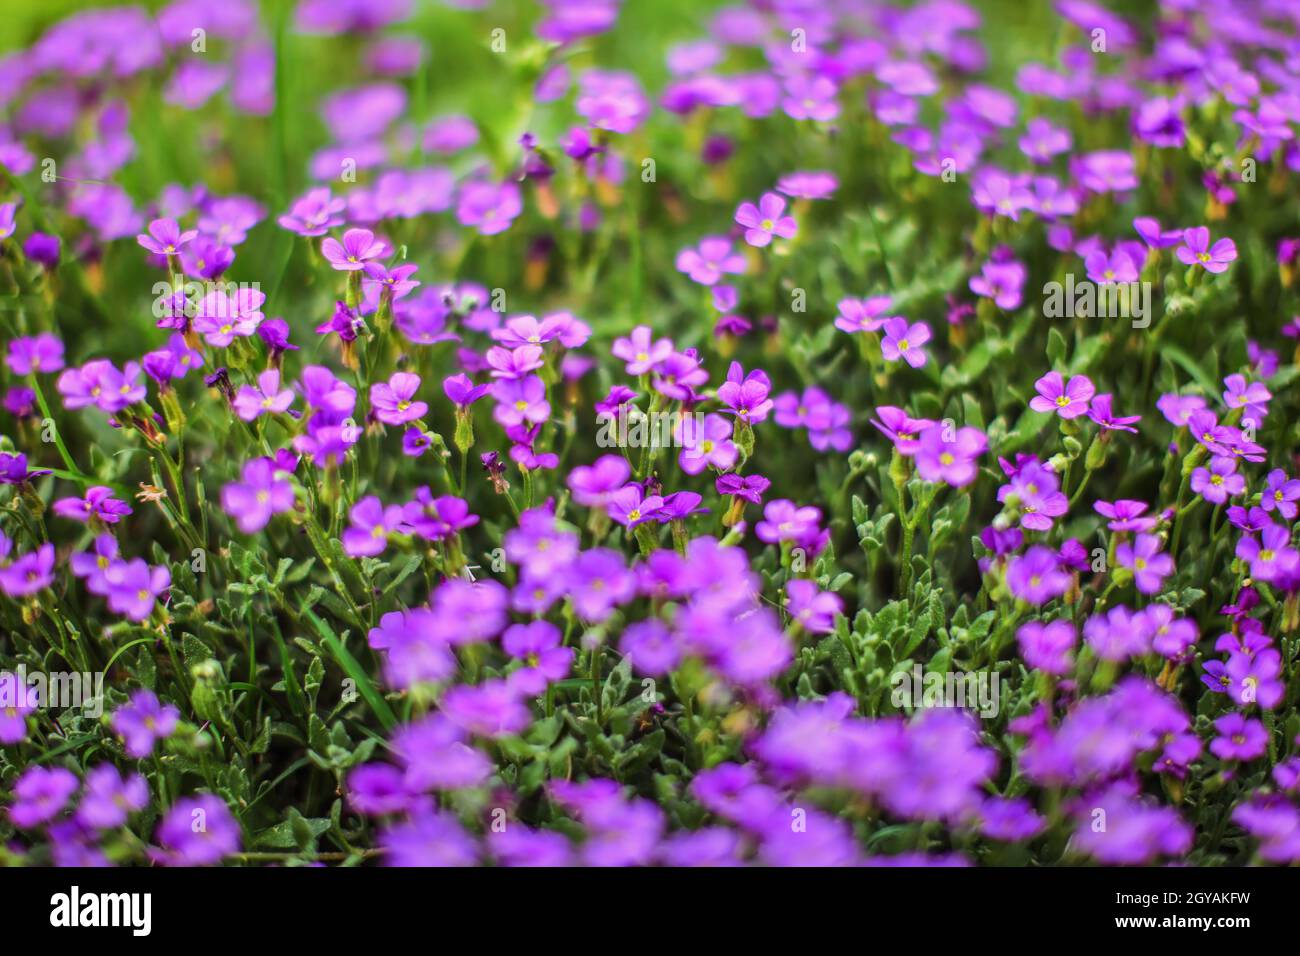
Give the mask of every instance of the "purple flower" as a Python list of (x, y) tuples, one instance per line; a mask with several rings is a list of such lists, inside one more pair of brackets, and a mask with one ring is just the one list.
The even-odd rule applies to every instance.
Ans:
[(1241, 408), (1245, 410), (1243, 417), (1244, 422), (1258, 426), (1267, 414), (1267, 406), (1272, 396), (1263, 382), (1251, 382), (1247, 384), (1245, 377), (1239, 373), (1225, 377), (1224, 382), (1226, 389), (1222, 396), (1225, 403), (1229, 408)]
[(792, 619), (810, 633), (831, 633), (834, 629), (834, 618), (843, 613), (843, 601), (836, 593), (820, 591), (814, 581), (796, 577), (788, 582), (786, 588), (788, 599), (785, 609)]
[(732, 440), (732, 424), (721, 415), (709, 414), (701, 422), (693, 417), (681, 418), (679, 425), (679, 438), (682, 444), (682, 449), (679, 455), (679, 465), (687, 474), (696, 475), (710, 466), (720, 471), (729, 470), (735, 463), (740, 452)]
[(198, 234), (197, 230), (190, 230), (182, 232), (174, 219), (161, 218), (151, 221), (148, 226), (148, 233), (137, 235), (137, 243), (147, 250), (158, 255), (169, 256), (178, 254), (181, 248), (195, 238)]
[(867, 332), (874, 332), (880, 329), (890, 317), (880, 315), (890, 307), (891, 301), (890, 296), (876, 296), (865, 299), (843, 298), (837, 304), (838, 314), (834, 322), (836, 328), (848, 333)]
[(1163, 230), (1156, 219), (1148, 217), (1139, 217), (1132, 220), (1134, 229), (1149, 248), (1158, 250), (1174, 246), (1182, 241), (1183, 230)]
[(927, 357), (920, 347), (930, 340), (931, 334), (929, 327), (925, 323), (920, 322), (909, 325), (905, 319), (891, 317), (883, 322), (884, 335), (881, 345), (883, 357), (889, 361), (897, 361), (901, 356), (912, 368), (919, 368), (926, 363)]
[(502, 649), (513, 657), (523, 660), (527, 666), (508, 675), (508, 681), (522, 693), (532, 695), (543, 693), (548, 684), (568, 676), (575, 653), (573, 648), (560, 646), (562, 635), (556, 626), (543, 619), (526, 624), (516, 624), (506, 629), (501, 638)]
[(1077, 636), (1073, 624), (1067, 620), (1056, 620), (1047, 624), (1037, 621), (1031, 621), (1021, 626), (1016, 633), (1021, 655), (1030, 667), (1055, 676), (1061, 676), (1069, 673), (1073, 665), (1071, 653), (1077, 642)]
[[(55, 550), (53, 544), (46, 542), (35, 550), (19, 556), (6, 566), (0, 568), (0, 589), (11, 598), (20, 598), (29, 596), (50, 586), (54, 581)], [(9, 544), (8, 539), (3, 539), (4, 550), (8, 550)]]
[(1261, 756), (1266, 752), (1269, 736), (1268, 731), (1260, 721), (1247, 718), (1238, 713), (1228, 713), (1213, 722), (1218, 735), (1209, 745), (1210, 751), (1221, 759), (1227, 761), (1248, 761)]
[(1091, 402), (1088, 412), (1089, 418), (1103, 430), (1121, 430), (1133, 433), (1138, 431), (1131, 425), (1140, 420), (1141, 416), (1115, 416), (1112, 411), (1112, 396), (1109, 392), (1094, 396)]
[(49, 768), (34, 766), (26, 770), (13, 784), (14, 801), (9, 810), (9, 816), (16, 827), (29, 829), (50, 821), (62, 811), (78, 788), (77, 776), (68, 770), (60, 767)]
[(477, 181), (465, 184), (461, 189), (456, 214), (461, 226), (476, 227), (481, 235), (495, 235), (508, 229), (514, 220), (522, 211), (522, 198), (518, 185), (510, 181), (499, 184)]
[(239, 481), (226, 484), (221, 493), (222, 508), (235, 519), (237, 526), (246, 534), (253, 534), (265, 527), (273, 515), (291, 510), (296, 502), (292, 483), (278, 476), (280, 470), (273, 459), (260, 456), (245, 463)]
[(265, 294), (256, 289), (241, 287), (232, 296), (218, 290), (210, 291), (199, 301), (192, 325), (194, 330), (203, 334), (206, 342), (215, 347), (229, 347), (236, 337), (246, 337), (254, 334), (264, 317), (261, 307), (265, 301)]
[(798, 541), (817, 531), (822, 515), (821, 510), (814, 506), (799, 506), (787, 499), (779, 499), (769, 502), (765, 507), (763, 520), (757, 523), (755, 530), (759, 539), (767, 543), (778, 543), (784, 541)]
[(1067, 385), (1059, 372), (1053, 371), (1043, 376), (1035, 384), (1038, 395), (1030, 401), (1030, 407), (1036, 411), (1048, 413), (1055, 412), (1063, 419), (1072, 419), (1087, 413), (1089, 400), (1093, 397), (1095, 389), (1090, 379), (1082, 375), (1072, 376)]
[(630, 529), (646, 521), (657, 518), (665, 500), (657, 495), (646, 496), (641, 485), (634, 483), (630, 483), (609, 495), (605, 506), (609, 515), (620, 524)]
[(726, 474), (718, 477), (715, 482), (715, 488), (719, 494), (735, 496), (754, 504), (762, 504), (762, 494), (770, 487), (771, 481), (760, 475), (751, 475), (743, 476), (735, 474)]
[(922, 432), (914, 456), (918, 473), (923, 480), (930, 482), (943, 482), (953, 487), (963, 487), (974, 481), (978, 473), (977, 458), (987, 450), (987, 436), (976, 428), (967, 426), (957, 429), (950, 439), (945, 434), (946, 428), (931, 427)]
[(1290, 529), (1282, 525), (1271, 524), (1261, 533), (1261, 540), (1257, 541), (1253, 535), (1243, 535), (1238, 542), (1235, 552), (1237, 557), (1250, 563), (1250, 573), (1253, 578), (1266, 582), (1276, 581), (1279, 577), (1292, 573), (1300, 562), (1300, 553), (1290, 546)]
[(143, 559), (137, 558), (130, 561), (112, 563), (103, 573), (103, 582), (106, 588), (105, 594), (110, 610), (138, 622), (146, 620), (152, 612), (157, 598), (167, 591), (171, 583), (170, 571), (164, 566), (150, 567)]
[(797, 234), (797, 225), (793, 217), (783, 215), (786, 205), (786, 199), (775, 193), (766, 193), (761, 197), (758, 207), (750, 202), (744, 202), (739, 206), (735, 215), (735, 221), (745, 228), (744, 238), (749, 245), (760, 248), (768, 246), (774, 237), (791, 238)]
[(1211, 462), (1210, 468), (1198, 467), (1191, 473), (1190, 484), (1191, 490), (1202, 496), (1205, 500), (1215, 504), (1224, 504), (1228, 497), (1243, 494), (1246, 488), (1245, 477), (1236, 473), (1237, 463), (1233, 458), (1215, 456)]
[(1018, 469), (1010, 482), (999, 489), (997, 499), (1020, 511), (1020, 525), (1027, 530), (1046, 531), (1052, 527), (1053, 519), (1064, 514), (1068, 508), (1067, 498), (1059, 489), (1059, 483), (1054, 473), (1035, 459)]
[(492, 394), (498, 403), (494, 410), (494, 416), (498, 423), (506, 427), (521, 425), (525, 422), (538, 425), (550, 417), (551, 407), (546, 397), (546, 388), (541, 378), (535, 375), (517, 379), (500, 379), (492, 385)]
[(107, 524), (117, 523), (121, 518), (132, 513), (131, 506), (114, 497), (113, 489), (105, 486), (94, 486), (87, 489), (84, 498), (71, 497), (58, 500), (51, 506), (54, 513), (62, 517), (83, 522), (97, 520)]
[(927, 419), (911, 419), (902, 409), (892, 406), (878, 406), (875, 410), (879, 420), (871, 419), (872, 424), (892, 441), (899, 453), (906, 456), (913, 455), (920, 446), (919, 435), (937, 423)]
[(698, 247), (685, 249), (678, 254), (675, 265), (678, 271), (685, 273), (695, 282), (707, 286), (712, 286), (719, 282), (725, 274), (743, 274), (746, 266), (745, 257), (739, 253), (733, 252), (731, 240), (722, 236), (709, 236), (701, 240)]
[(356, 228), (345, 231), (342, 242), (329, 236), (322, 241), (321, 251), (325, 259), (338, 271), (361, 271), (365, 269), (367, 261), (379, 258), (388, 254), (389, 250), (387, 243), (377, 239), (371, 230), (361, 228)]
[(345, 553), (352, 557), (375, 556), (382, 553), (387, 547), (389, 534), (398, 532), (404, 524), (404, 508), (399, 505), (384, 506), (377, 496), (372, 495), (361, 498), (349, 511), (350, 523), (340, 536)]
[(1039, 164), (1048, 164), (1054, 156), (1070, 151), (1072, 140), (1068, 130), (1054, 125), (1047, 119), (1038, 116), (1027, 123), (1025, 134), (1018, 142), (1020, 150), (1032, 161)]
[(10, 341), (6, 361), (14, 375), (25, 376), (39, 372), (50, 373), (62, 370), (64, 366), (64, 345), (60, 339), (49, 333), (41, 333), (33, 337), (17, 337)]
[(668, 627), (655, 618), (628, 625), (620, 639), (620, 651), (630, 660), (632, 668), (636, 673), (653, 677), (663, 676), (676, 668), (681, 661), (681, 649), (679, 643)]
[(1121, 499), (1114, 502), (1098, 501), (1094, 503), (1094, 509), (1100, 514), (1110, 519), (1107, 526), (1113, 531), (1134, 531), (1145, 532), (1155, 527), (1157, 520), (1152, 517), (1141, 517), (1149, 506), (1146, 502), (1128, 499)]
[(1298, 508), (1295, 503), (1300, 497), (1300, 479), (1289, 479), (1283, 469), (1274, 469), (1267, 475), (1265, 487), (1261, 493), (1260, 505), (1266, 513), (1276, 509), (1284, 519), (1291, 520), (1296, 517)]
[(241, 844), (240, 827), (223, 800), (210, 793), (177, 800), (159, 825), (156, 836), (164, 851), (156, 856), (158, 862), (182, 866), (198, 866), (214, 864), (239, 851)]
[(493, 679), (477, 686), (455, 685), (444, 694), (441, 704), (441, 712), (452, 723), (473, 735), (495, 739), (519, 732), (531, 722), (531, 715), (528, 709), (520, 700), (520, 691), (505, 680)]
[(147, 805), (149, 796), (148, 784), (139, 773), (130, 773), (124, 776), (111, 764), (102, 764), (87, 772), (85, 780), (85, 792), (78, 806), (76, 818), (84, 826), (97, 830), (115, 829), (125, 824), (130, 813), (141, 810)]
[(305, 237), (314, 237), (324, 235), (328, 230), (344, 224), (343, 212), (347, 204), (343, 198), (332, 198), (328, 187), (317, 187), (312, 189), (293, 202), (289, 212), (277, 219), (281, 227)]
[(1175, 250), (1176, 257), (1184, 264), (1203, 267), (1208, 272), (1216, 274), (1226, 271), (1229, 264), (1237, 258), (1237, 251), (1234, 241), (1230, 238), (1222, 238), (1210, 246), (1210, 233), (1208, 227), (1201, 226), (1187, 229), (1183, 234), (1183, 244)]
[(278, 369), (270, 369), (258, 374), (257, 387), (242, 384), (231, 404), (239, 418), (246, 422), (254, 420), (262, 414), (275, 414), (287, 411), (294, 401), (294, 392), (288, 388), (281, 388), (281, 375)]
[(1014, 557), (1009, 561), (1006, 576), (1007, 585), (1013, 595), (1031, 604), (1042, 605), (1066, 592), (1071, 582), (1071, 576), (1060, 568), (1057, 554), (1050, 548), (1035, 544), (1022, 555)]
[(387, 383), (374, 383), (370, 389), (370, 402), (375, 415), (381, 422), (392, 425), (401, 425), (421, 418), (428, 412), (428, 406), (425, 402), (413, 400), (421, 382), (420, 377), (414, 373), (404, 372), (397, 372), (392, 375)]
[(1116, 559), (1121, 566), (1128, 568), (1133, 572), (1135, 585), (1139, 592), (1146, 594), (1155, 594), (1160, 590), (1164, 578), (1173, 573), (1174, 561), (1170, 555), (1160, 552), (1161, 541), (1159, 537), (1149, 534), (1138, 534), (1134, 542), (1123, 542), (1116, 549)]
[(386, 864), (397, 867), (463, 867), (476, 865), (479, 854), (478, 846), (452, 814), (424, 806), (410, 818), (381, 832), (379, 839), (382, 846), (387, 849)]
[(0, 671), (0, 743), (10, 745), (22, 742), (27, 738), (26, 715), (35, 712), (41, 705), (40, 695), (36, 687), (30, 686), (15, 673), (8, 671)]
[(447, 397), (456, 405), (463, 410), (487, 394), (492, 388), (492, 384), (475, 385), (470, 377), (462, 373), (446, 378), (443, 382), (443, 390)]
[(152, 691), (142, 688), (132, 693), (127, 703), (114, 712), (111, 721), (114, 732), (123, 738), (127, 753), (138, 760), (147, 757), (153, 752), (155, 741), (168, 738), (176, 728), (179, 718), (179, 709), (169, 704), (164, 706)]
[(597, 548), (580, 553), (568, 570), (568, 595), (578, 616), (587, 621), (600, 622), (609, 617), (615, 607), (632, 599), (636, 592), (636, 580), (626, 567), (623, 554), (609, 549)]
[(737, 418), (752, 423), (764, 422), (775, 403), (768, 398), (771, 387), (770, 379), (763, 370), (756, 369), (745, 375), (739, 362), (732, 362), (725, 382), (717, 388), (717, 398), (727, 407), (724, 411), (735, 414)]
[(52, 270), (58, 265), (61, 249), (61, 240), (56, 236), (34, 231), (24, 243), (23, 254), (30, 260), (37, 263), (47, 270)]
[(983, 265), (980, 275), (972, 277), (969, 281), (969, 289), (980, 297), (993, 299), (998, 307), (1008, 312), (1019, 308), (1022, 302), (1023, 287), (1027, 277), (1027, 272), (1023, 264), (1015, 260), (1001, 261), (990, 260)]
[(611, 350), (613, 355), (626, 361), (626, 374), (638, 376), (643, 375), (670, 357), (674, 351), (672, 342), (667, 339), (653, 340), (653, 334), (650, 326), (642, 325), (634, 328), (629, 337), (622, 337), (616, 340)]

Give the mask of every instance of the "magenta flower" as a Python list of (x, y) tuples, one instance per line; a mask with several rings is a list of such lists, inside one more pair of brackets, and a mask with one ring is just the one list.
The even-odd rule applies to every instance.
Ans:
[(1243, 494), (1246, 488), (1245, 477), (1236, 473), (1237, 463), (1234, 458), (1215, 456), (1211, 462), (1210, 468), (1198, 467), (1194, 469), (1190, 478), (1190, 488), (1207, 501), (1216, 504), (1224, 504), (1228, 497)]
[(225, 484), (221, 493), (222, 508), (230, 515), (244, 534), (253, 534), (265, 527), (273, 515), (291, 510), (296, 501), (292, 483), (279, 476), (280, 471), (273, 459), (260, 457), (249, 460), (243, 467), (240, 481)]
[[(33, 551), (18, 556), (9, 564), (0, 568), (0, 590), (12, 598), (28, 597), (50, 586), (54, 582), (55, 549), (53, 544), (47, 542), (42, 544)], [(3, 548), (7, 553), (10, 543), (7, 538), (0, 538)]]
[(530, 375), (521, 379), (500, 379), (492, 385), (492, 394), (498, 403), (494, 410), (494, 417), (502, 426), (511, 427), (528, 422), (534, 424), (545, 422), (550, 416), (551, 406), (547, 400), (545, 384), (537, 375)]
[(187, 797), (176, 801), (159, 825), (156, 836), (164, 851), (154, 854), (157, 861), (168, 865), (189, 866), (212, 865), (239, 851), (241, 844), (240, 827), (223, 800), (211, 794), (201, 794), (194, 797)]
[(329, 236), (322, 241), (321, 251), (325, 259), (338, 271), (361, 271), (365, 269), (367, 261), (379, 258), (388, 254), (389, 250), (387, 243), (377, 239), (371, 230), (361, 228), (356, 228), (345, 231), (342, 242)]
[(132, 513), (132, 508), (125, 502), (115, 498), (113, 489), (105, 486), (95, 486), (87, 489), (84, 498), (71, 497), (58, 500), (52, 506), (53, 512), (59, 516), (82, 522), (97, 520), (107, 524), (117, 523), (123, 517)]
[(609, 454), (600, 457), (591, 466), (577, 466), (572, 469), (567, 480), (575, 502), (588, 507), (604, 507), (613, 493), (625, 485), (631, 473), (631, 466), (622, 455)]
[(1112, 503), (1100, 500), (1094, 502), (1094, 509), (1100, 514), (1110, 519), (1108, 526), (1111, 531), (1134, 531), (1143, 532), (1151, 530), (1158, 523), (1155, 517), (1143, 517), (1144, 512), (1149, 508), (1148, 503), (1129, 499), (1119, 499)]
[(510, 181), (499, 184), (478, 181), (468, 183), (462, 187), (456, 211), (457, 218), (461, 225), (477, 228), (481, 235), (493, 235), (505, 231), (522, 212), (522, 198), (518, 185)]
[(179, 709), (169, 704), (164, 706), (152, 691), (142, 688), (133, 692), (127, 702), (114, 712), (111, 721), (114, 732), (123, 739), (127, 753), (138, 760), (147, 757), (153, 752), (155, 742), (169, 737), (176, 729), (179, 719)]
[(792, 619), (810, 633), (831, 633), (834, 629), (834, 618), (843, 613), (843, 601), (837, 594), (820, 590), (814, 581), (800, 578), (793, 578), (787, 584), (786, 588), (788, 599), (785, 609)]
[(388, 546), (388, 534), (398, 532), (405, 524), (404, 508), (400, 505), (392, 505), (385, 507), (377, 496), (369, 495), (355, 503), (349, 512), (350, 526), (343, 531), (341, 538), (344, 551), (351, 557), (374, 556), (381, 554)]
[(1247, 761), (1262, 756), (1267, 748), (1269, 734), (1263, 723), (1258, 720), (1247, 718), (1238, 713), (1228, 713), (1213, 722), (1218, 735), (1210, 744), (1209, 749), (1214, 755), (1225, 761)]
[(673, 343), (667, 339), (654, 340), (651, 328), (645, 325), (634, 327), (629, 337), (621, 337), (616, 340), (611, 350), (613, 355), (626, 361), (626, 374), (637, 376), (644, 375), (657, 365), (668, 359), (674, 352)]
[(492, 388), (491, 384), (475, 385), (472, 379), (462, 373), (444, 379), (443, 384), (444, 393), (458, 408), (463, 409), (467, 408), (488, 393)]
[(1300, 562), (1300, 553), (1290, 546), (1291, 533), (1289, 527), (1271, 524), (1262, 531), (1260, 540), (1249, 534), (1243, 535), (1238, 542), (1235, 552), (1237, 557), (1249, 563), (1251, 576), (1259, 581), (1270, 582), (1295, 573)]
[(62, 370), (64, 366), (64, 345), (59, 338), (49, 333), (41, 333), (33, 337), (20, 336), (10, 341), (6, 361), (15, 376), (24, 376), (38, 372), (50, 373)]
[(370, 402), (375, 415), (381, 422), (392, 425), (401, 425), (422, 418), (428, 411), (428, 404), (413, 399), (421, 383), (420, 377), (414, 373), (404, 372), (397, 372), (392, 375), (387, 383), (375, 383), (370, 386)]
[(108, 606), (114, 612), (137, 622), (145, 621), (152, 612), (157, 599), (166, 593), (171, 583), (170, 571), (164, 566), (150, 567), (143, 559), (137, 558), (130, 561), (113, 563), (104, 571), (103, 578)]
[(1183, 234), (1183, 244), (1175, 250), (1176, 257), (1185, 264), (1194, 266), (1199, 265), (1209, 272), (1216, 274), (1226, 271), (1229, 264), (1237, 258), (1237, 250), (1234, 241), (1230, 238), (1223, 238), (1217, 241), (1211, 246), (1209, 228), (1203, 226), (1186, 229)]
[(1077, 636), (1073, 624), (1068, 620), (1057, 620), (1046, 624), (1038, 621), (1030, 621), (1019, 628), (1016, 635), (1022, 657), (1030, 667), (1055, 676), (1067, 675), (1073, 667), (1072, 652), (1077, 642)]
[(926, 430), (935, 426), (936, 422), (926, 419), (911, 419), (902, 409), (892, 406), (879, 406), (875, 410), (879, 420), (872, 418), (871, 423), (887, 437), (891, 440), (900, 454), (907, 456), (913, 455), (920, 446), (919, 435)]
[(345, 220), (343, 213), (347, 204), (345, 199), (332, 197), (328, 187), (316, 187), (294, 201), (288, 213), (280, 217), (278, 221), (281, 227), (305, 237), (313, 237), (325, 235), (328, 230), (342, 225)]
[(967, 426), (958, 429), (951, 437), (945, 435), (947, 429), (934, 427), (924, 430), (921, 434), (914, 456), (918, 473), (923, 480), (931, 482), (943, 482), (953, 487), (963, 487), (974, 481), (978, 473), (977, 458), (987, 450), (987, 436), (976, 428)]
[(178, 254), (181, 248), (198, 236), (198, 230), (189, 230), (182, 232), (174, 219), (161, 218), (153, 220), (148, 224), (148, 233), (136, 236), (138, 244), (151, 252), (159, 255), (170, 256)]
[(844, 298), (837, 303), (838, 314), (834, 322), (836, 328), (848, 333), (867, 332), (874, 332), (880, 329), (890, 317), (880, 315), (890, 307), (891, 300), (890, 296), (875, 296), (865, 299)]
[(735, 221), (745, 228), (744, 238), (749, 245), (761, 248), (768, 246), (774, 237), (791, 238), (797, 234), (797, 225), (793, 217), (783, 215), (786, 205), (786, 199), (775, 193), (765, 193), (761, 198), (758, 206), (746, 201), (739, 206), (735, 215)]
[(1140, 592), (1148, 595), (1158, 593), (1163, 583), (1163, 579), (1174, 572), (1174, 560), (1170, 555), (1160, 552), (1161, 541), (1159, 537), (1149, 534), (1138, 534), (1134, 542), (1123, 542), (1116, 549), (1116, 559), (1121, 566), (1128, 568), (1133, 572), (1135, 586)]
[(1015, 260), (1003, 261), (991, 261), (983, 265), (980, 275), (974, 276), (969, 280), (969, 289), (980, 297), (993, 299), (997, 306), (1006, 311), (1012, 311), (1019, 308), (1023, 300), (1023, 287), (1027, 277), (1027, 272), (1023, 264)]
[(1300, 479), (1289, 479), (1283, 469), (1274, 469), (1267, 475), (1266, 486), (1261, 493), (1260, 505), (1266, 513), (1276, 509), (1282, 517), (1289, 521), (1296, 517), (1298, 508), (1295, 503), (1300, 497)]
[(21, 680), (18, 674), (8, 671), (0, 671), (0, 744), (12, 745), (24, 741), (27, 737), (27, 727), (26, 716), (36, 711), (41, 705), (40, 695), (36, 687), (31, 686)]
[(1095, 389), (1091, 381), (1087, 376), (1080, 375), (1072, 376), (1067, 385), (1059, 372), (1053, 371), (1046, 374), (1035, 383), (1035, 388), (1039, 394), (1029, 402), (1030, 407), (1036, 411), (1048, 413), (1055, 412), (1063, 419), (1072, 419), (1084, 414), (1088, 411), (1089, 400), (1093, 397)]
[(254, 334), (264, 317), (261, 307), (265, 301), (265, 294), (257, 289), (241, 287), (231, 296), (220, 290), (210, 291), (199, 301), (193, 323), (193, 330), (203, 334), (206, 342), (215, 347), (228, 347), (236, 337), (246, 337)]
[(931, 332), (926, 323), (920, 322), (909, 325), (905, 319), (897, 318), (885, 319), (883, 324), (884, 334), (881, 344), (882, 356), (889, 361), (897, 361), (901, 356), (913, 369), (925, 365), (927, 358), (926, 354), (920, 347), (930, 340)]
[(1120, 430), (1136, 434), (1136, 429), (1131, 426), (1142, 418), (1139, 416), (1115, 416), (1112, 411), (1112, 396), (1109, 392), (1094, 396), (1091, 402), (1088, 412), (1089, 418), (1104, 431)]
[(287, 411), (294, 401), (294, 392), (288, 388), (281, 388), (281, 377), (278, 369), (269, 369), (259, 374), (256, 387), (242, 384), (231, 404), (239, 418), (246, 422), (254, 420), (262, 414), (275, 414)]
[(778, 543), (782, 541), (798, 541), (806, 538), (817, 531), (822, 515), (821, 510), (814, 506), (799, 506), (787, 499), (778, 499), (769, 502), (764, 508), (764, 519), (755, 525), (755, 531), (759, 539), (767, 543)]
[(30, 829), (51, 820), (62, 811), (78, 788), (79, 784), (75, 774), (61, 767), (48, 768), (32, 765), (13, 784), (13, 803), (9, 809), (9, 816), (14, 825), (23, 829)]
[(685, 273), (695, 282), (707, 286), (712, 286), (719, 282), (725, 274), (742, 274), (747, 264), (743, 255), (732, 251), (732, 243), (730, 239), (720, 236), (709, 236), (701, 240), (698, 247), (685, 249), (678, 254), (675, 265), (678, 271)]
[(721, 471), (728, 471), (735, 463), (739, 454), (738, 447), (731, 441), (733, 424), (721, 415), (708, 414), (702, 422), (693, 417), (682, 418), (679, 425), (679, 439), (683, 445), (679, 457), (679, 465), (687, 474), (696, 475), (709, 466)]
[(597, 548), (580, 553), (568, 570), (568, 595), (578, 616), (587, 621), (598, 622), (607, 619), (616, 606), (632, 599), (636, 593), (636, 578), (627, 568), (622, 553), (609, 549)]
[(657, 495), (646, 496), (643, 487), (636, 483), (629, 483), (608, 496), (605, 506), (610, 517), (625, 527), (632, 528), (644, 522), (657, 518), (664, 504), (664, 499)]
[(1071, 576), (1060, 567), (1057, 555), (1052, 549), (1039, 545), (1033, 545), (1022, 555), (1014, 557), (1007, 564), (1006, 583), (1013, 596), (1034, 605), (1041, 605), (1065, 593), (1071, 582)]

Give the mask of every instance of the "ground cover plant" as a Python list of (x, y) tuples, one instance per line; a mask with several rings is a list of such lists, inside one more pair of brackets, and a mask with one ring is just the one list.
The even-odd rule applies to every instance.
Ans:
[(1300, 566), (1296, 440), (1300, 9), (1295, 3), (1167, 1), (1117, 13), (1098, 3), (818, 0), (701, 3), (178, 0), (146, 7), (20, 3), (4, 31), (0, 113), (0, 862), (15, 865), (858, 865), (1285, 864), (1300, 861)]

